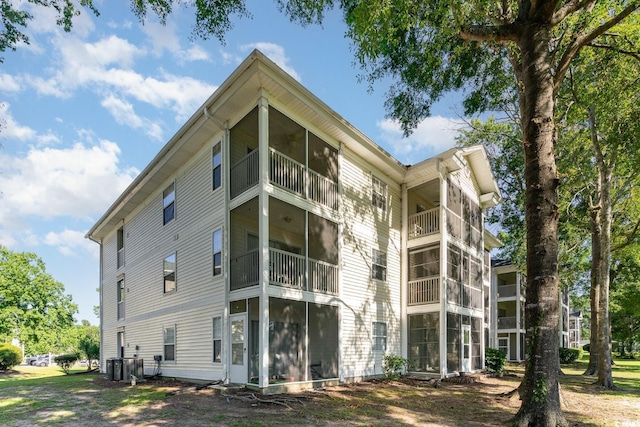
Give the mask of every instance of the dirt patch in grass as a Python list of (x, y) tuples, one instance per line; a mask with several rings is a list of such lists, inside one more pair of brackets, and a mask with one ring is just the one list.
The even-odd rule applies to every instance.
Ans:
[[(106, 380), (102, 374), (82, 375), (82, 380), (64, 377), (51, 385), (21, 386), (17, 380), (15, 387), (0, 386), (0, 417), (4, 425), (16, 426), (51, 425), (74, 426), (154, 426), (177, 425), (188, 427), (206, 425), (233, 426), (317, 426), (364, 425), (387, 426), (409, 425), (428, 426), (486, 426), (507, 425), (520, 406), (517, 396), (509, 398), (500, 395), (518, 387), (519, 376), (496, 378), (481, 376), (441, 382), (404, 378), (397, 381), (370, 381), (354, 384), (346, 384), (295, 394), (264, 396), (244, 389), (217, 391), (211, 388), (187, 391), (174, 395), (167, 393), (192, 387), (192, 383), (168, 379), (148, 380), (135, 386)], [(640, 426), (640, 394), (637, 389), (602, 390), (592, 385), (593, 378), (567, 374), (561, 379), (565, 413), (572, 426)], [(31, 387), (32, 394), (22, 387)]]

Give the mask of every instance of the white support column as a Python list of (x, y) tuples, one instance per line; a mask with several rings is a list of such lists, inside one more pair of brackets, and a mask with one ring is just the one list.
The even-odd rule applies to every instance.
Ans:
[[(446, 214), (447, 196), (447, 188), (448, 184), (446, 171), (440, 171), (440, 267), (440, 346), (440, 375), (447, 374), (447, 282), (446, 284), (448, 251), (447, 242), (447, 218)], [(440, 167), (440, 161), (436, 167)]]
[(400, 266), (401, 284), (400, 288), (401, 306), (400, 322), (401, 328), (401, 338), (400, 342), (401, 348), (400, 353), (404, 358), (408, 358), (408, 319), (407, 315), (408, 271), (408, 251), (407, 247), (408, 233), (408, 192), (406, 184), (402, 184), (401, 191), (402, 210), (401, 213), (401, 247)]
[(261, 255), (258, 261), (260, 274), (260, 299), (259, 303), (260, 311), (259, 319), (261, 331), (259, 341), (261, 359), (259, 374), (259, 387), (267, 387), (269, 380), (269, 368), (268, 364), (269, 358), (269, 301), (268, 297), (269, 275), (269, 195), (264, 191), (269, 179), (269, 114), (268, 101), (264, 93), (258, 102), (258, 131), (259, 153), (259, 166), (260, 170), (259, 179), (259, 210), (258, 214), (259, 232), (259, 246)]

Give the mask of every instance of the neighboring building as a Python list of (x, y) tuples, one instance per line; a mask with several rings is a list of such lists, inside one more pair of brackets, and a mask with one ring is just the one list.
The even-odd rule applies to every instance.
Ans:
[(575, 311), (570, 314), (569, 319), (569, 348), (581, 348), (583, 344), (581, 339), (582, 317), (581, 311)]
[[(518, 271), (517, 267), (507, 260), (494, 259), (491, 263), (492, 284), (490, 305), (492, 313), (491, 332), (492, 337), (489, 341), (489, 347), (500, 349), (506, 354), (509, 361), (520, 362), (526, 359), (525, 338), (526, 276)], [(559, 347), (570, 347), (570, 326), (571, 318), (569, 308), (569, 292), (565, 287), (560, 293), (559, 305), (561, 312), (559, 323)]]
[(153, 370), (156, 357), (163, 375), (206, 380), (223, 380), (278, 391), (282, 385), (330, 381), (352, 381), (381, 374), (384, 354), (395, 354), (410, 358), (417, 373), (441, 376), (484, 368), (484, 286), (487, 274), (482, 210), (501, 201), (484, 147), (455, 148), (410, 167), (398, 162), (258, 51), (252, 53), (173, 137), (86, 235), (100, 244), (101, 369), (105, 370), (108, 357), (142, 357), (147, 374)]
[(491, 305), (494, 322), (492, 322), (492, 333), (493, 339), (489, 345), (504, 352), (508, 360), (517, 362), (525, 360), (525, 323), (524, 312), (526, 292), (526, 277), (518, 271), (516, 266), (506, 260), (492, 260), (491, 272), (492, 276), (492, 292)]

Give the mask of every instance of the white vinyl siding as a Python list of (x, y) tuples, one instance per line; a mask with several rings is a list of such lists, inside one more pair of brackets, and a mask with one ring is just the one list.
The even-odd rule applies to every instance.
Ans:
[[(385, 319), (388, 325), (400, 325), (400, 255), (401, 241), (400, 237), (401, 221), (400, 184), (389, 185), (387, 191), (387, 210), (383, 211), (373, 204), (370, 196), (372, 179), (371, 166), (345, 148), (340, 166), (343, 194), (341, 202), (344, 221), (341, 239), (342, 243), (341, 256), (343, 268), (341, 274), (341, 296), (345, 306), (341, 311), (341, 358), (343, 365), (343, 374), (345, 378), (379, 374), (380, 359), (376, 355), (376, 363), (370, 363), (363, 355), (363, 348), (371, 352), (373, 346), (370, 325), (378, 319)], [(386, 253), (386, 283), (372, 278), (372, 252), (373, 248)], [(387, 338), (387, 353), (401, 354), (400, 333)], [(383, 176), (379, 171), (374, 171), (375, 176)], [(374, 368), (377, 363), (378, 371)]]

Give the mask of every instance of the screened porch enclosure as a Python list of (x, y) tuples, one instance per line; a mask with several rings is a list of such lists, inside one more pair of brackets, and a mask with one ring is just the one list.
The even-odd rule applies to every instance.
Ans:
[[(270, 285), (326, 294), (338, 295), (338, 225), (333, 222), (275, 198), (271, 197), (269, 201), (269, 256), (268, 260), (269, 280)], [(258, 199), (256, 197), (231, 211), (230, 255), (230, 290), (236, 290), (258, 285), (262, 275), (259, 270), (259, 258), (260, 254), (258, 212)]]
[(338, 378), (338, 307), (322, 305), (300, 301), (294, 301), (271, 297), (269, 301), (269, 383), (308, 381)]
[[(338, 151), (320, 138), (283, 114), (273, 107), (269, 107), (269, 141), (268, 152), (269, 183), (288, 192), (320, 204), (331, 209), (338, 209)], [(258, 184), (260, 167), (259, 159), (258, 111), (256, 107), (230, 130), (230, 171), (231, 183), (230, 194), (232, 199)]]

